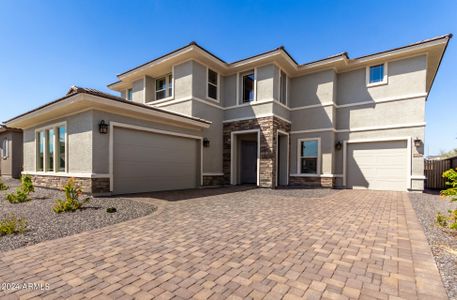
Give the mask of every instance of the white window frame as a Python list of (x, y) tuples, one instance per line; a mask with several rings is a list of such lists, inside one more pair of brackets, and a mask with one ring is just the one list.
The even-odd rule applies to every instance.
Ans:
[(3, 159), (7, 159), (9, 156), (9, 142), (7, 137), (5, 137), (2, 141), (2, 157)]
[[(288, 91), (288, 76), (286, 72), (279, 68), (279, 93), (277, 101), (282, 104), (286, 106), (288, 106)], [(283, 72), (285, 76), (285, 97), (285, 103), (282, 103), (281, 100), (282, 89), (281, 88), (282, 77)]]
[[(68, 173), (68, 167), (69, 163), (68, 158), (68, 132), (67, 121), (59, 123), (53, 124), (39, 128), (35, 129), (35, 155), (34, 153), (35, 161), (35, 166), (34, 171), (38, 174), (44, 174), (42, 173), (51, 174), (59, 174)], [(61, 171), (57, 170), (57, 152), (58, 136), (57, 132), (59, 127), (65, 127), (65, 155), (64, 153), (65, 159), (65, 170)], [(54, 129), (54, 139), (53, 160), (54, 162), (53, 171), (47, 171), (48, 167), (47, 165), (48, 163), (47, 154), (48, 156), (48, 137), (46, 133), (48, 129)], [(37, 136), (39, 132), (44, 132), (45, 142), (44, 146), (43, 161), (43, 171), (38, 171), (37, 167), (38, 159), (38, 151), (39, 151), (38, 147)]]
[[(312, 138), (308, 138), (298, 139), (297, 142), (297, 173), (301, 176), (307, 176), (311, 177), (316, 176), (320, 176), (321, 172), (321, 138), (319, 137), (314, 137)], [(316, 165), (317, 163), (316, 173), (302, 173), (301, 166), (301, 159), (304, 158), (308, 158), (306, 157), (308, 156), (301, 156), (301, 143), (306, 141), (317, 141), (318, 145), (317, 146), (317, 160)], [(315, 158), (313, 157), (308, 157), (309, 158)]]
[[(215, 101), (219, 102), (220, 96), (220, 73), (208, 67), (206, 67), (206, 97), (208, 100)], [(217, 76), (217, 85), (212, 84), (214, 83), (209, 82), (209, 73), (210, 69), (213, 72), (215, 72)], [(211, 85), (216, 87), (217, 94), (216, 95), (216, 99), (213, 98), (209, 96), (209, 90), (208, 85)]]
[[(154, 101), (151, 102), (160, 101), (164, 101), (168, 100), (173, 99), (174, 95), (175, 83), (174, 77), (174, 73), (172, 70), (172, 72), (159, 76), (158, 75), (155, 79), (154, 86)], [(157, 98), (157, 92), (163, 91), (163, 89), (161, 90), (157, 90), (157, 80), (161, 79), (164, 78), (165, 78), (166, 85), (165, 92), (166, 90), (166, 95), (168, 95), (168, 91), (170, 83), (171, 81), (172, 86), (171, 91), (171, 95), (164, 98), (158, 99)], [(170, 77), (171, 75), (171, 79), (170, 81)]]
[[(126, 91), (126, 100), (131, 101), (133, 101), (133, 88), (128, 88)], [(129, 99), (129, 90), (130, 92), (130, 96), (131, 96)]]
[[(243, 71), (238, 72), (237, 75), (237, 81), (236, 85), (237, 89), (237, 93), (236, 97), (237, 101), (237, 106), (244, 106), (249, 105), (256, 102), (257, 100), (257, 68), (250, 68)], [(243, 100), (243, 81), (242, 83), (243, 78), (242, 77), (247, 74), (253, 72), (254, 76), (253, 98), (253, 100), (249, 102), (242, 102)]]
[[(388, 84), (388, 62), (384, 62), (386, 63), (379, 63), (370, 65), (366, 67), (366, 83), (367, 87), (370, 87), (384, 85)], [(370, 83), (370, 71), (371, 67), (377, 66), (379, 65), (383, 65), (383, 79), (382, 81)]]

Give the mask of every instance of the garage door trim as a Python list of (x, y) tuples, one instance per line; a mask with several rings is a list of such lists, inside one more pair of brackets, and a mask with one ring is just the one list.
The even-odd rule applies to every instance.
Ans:
[(347, 187), (346, 186), (347, 182), (347, 162), (348, 158), (347, 157), (348, 153), (347, 148), (348, 148), (348, 144), (365, 143), (387, 142), (392, 141), (406, 141), (407, 145), (407, 172), (406, 176), (407, 184), (407, 189), (411, 189), (411, 181), (412, 159), (412, 151), (411, 147), (412, 143), (412, 136), (406, 137), (391, 138), (371, 139), (361, 139), (347, 140), (343, 142), (343, 186)]
[(164, 130), (145, 127), (116, 122), (109, 122), (109, 168), (110, 188), (110, 192), (114, 192), (114, 175), (113, 177), (114, 169), (113, 165), (114, 161), (114, 127), (117, 127), (141, 131), (166, 135), (174, 136), (192, 139), (200, 140), (200, 186), (203, 182), (203, 152), (202, 137), (193, 135)]

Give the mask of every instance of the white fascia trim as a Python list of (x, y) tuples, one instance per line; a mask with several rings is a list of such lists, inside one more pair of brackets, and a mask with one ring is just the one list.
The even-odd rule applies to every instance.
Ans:
[(205, 172), (207, 173), (202, 173), (203, 176), (224, 176), (224, 173), (220, 172)]
[[(158, 104), (151, 102), (145, 104), (151, 105), (151, 106), (160, 108), (175, 104), (189, 101), (194, 100), (205, 104), (219, 109), (224, 110), (224, 108), (219, 105), (215, 104), (216, 103), (218, 103), (214, 100), (206, 100), (196, 97), (184, 97), (186, 98), (175, 99), (171, 99), (159, 104)], [(214, 103), (208, 102), (210, 101), (214, 102)]]
[(411, 178), (413, 180), (426, 180), (427, 178), (425, 176), (421, 175), (412, 175)]
[(427, 123), (423, 122), (418, 123), (405, 124), (393, 125), (380, 126), (366, 127), (362, 127), (350, 129), (340, 129), (334, 130), (337, 132), (352, 132), (373, 131), (378, 130), (399, 129), (407, 128), (420, 127), (425, 127)]
[(62, 172), (40, 172), (26, 171), (22, 171), (22, 174), (28, 175), (45, 176), (65, 177), (86, 178), (109, 178), (110, 174), (89, 173), (76, 173), (72, 172), (68, 173)]
[(362, 127), (350, 129), (337, 129), (329, 127), (329, 128), (312, 129), (306, 130), (299, 130), (289, 132), (292, 134), (308, 133), (323, 132), (330, 131), (340, 133), (348, 132), (347, 133), (355, 132), (372, 131), (381, 130), (396, 129), (411, 128), (418, 127), (422, 127), (426, 126), (426, 122), (422, 122), (420, 123), (405, 124), (397, 125), (378, 126), (368, 127)]
[(133, 125), (122, 123), (110, 121), (109, 124), (110, 128), (109, 129), (109, 168), (110, 188), (110, 192), (114, 191), (114, 174), (113, 170), (114, 150), (114, 127), (126, 128), (129, 129), (161, 134), (186, 138), (195, 139), (200, 141), (200, 186), (203, 182), (203, 148), (202, 144), (203, 142), (203, 138), (199, 136), (192, 135), (186, 134), (170, 131), (157, 129), (146, 127)]
[(265, 117), (275, 117), (284, 121), (284, 122), (291, 123), (291, 121), (287, 120), (286, 119), (275, 114), (267, 113), (269, 114), (264, 114), (251, 117), (246, 117), (231, 119), (224, 120), (222, 123), (228, 123), (236, 121), (241, 121), (246, 120), (257, 119)]
[(343, 174), (301, 174), (293, 173), (295, 174), (290, 174), (291, 177), (313, 177), (330, 178), (338, 178), (343, 177)]
[(370, 104), (375, 104), (388, 102), (392, 102), (405, 100), (414, 99), (418, 98), (425, 97), (429, 94), (426, 93), (420, 93), (416, 94), (398, 97), (387, 97), (372, 101), (365, 101), (350, 103), (349, 104), (335, 105), (336, 109), (343, 108), (356, 106), (360, 106)]
[(290, 108), (289, 107), (290, 111), (303, 110), (315, 108), (330, 106), (336, 106), (336, 104), (329, 102), (330, 103), (325, 103), (309, 105), (297, 107)]

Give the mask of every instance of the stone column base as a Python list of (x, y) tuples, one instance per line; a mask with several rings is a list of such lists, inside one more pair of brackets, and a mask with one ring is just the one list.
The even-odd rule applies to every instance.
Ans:
[(316, 187), (332, 188), (335, 186), (335, 182), (334, 178), (330, 177), (308, 177), (290, 176), (289, 179), (289, 185), (292, 186)]
[(76, 177), (64, 176), (42, 175), (31, 175), (34, 186), (39, 187), (62, 190), (64, 186), (70, 178), (74, 178), (76, 183), (81, 186), (83, 193), (90, 194), (106, 194), (110, 193), (110, 178), (88, 178)]

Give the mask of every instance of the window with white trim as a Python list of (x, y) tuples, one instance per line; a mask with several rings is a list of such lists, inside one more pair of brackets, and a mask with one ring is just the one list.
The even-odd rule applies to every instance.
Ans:
[(287, 103), (287, 76), (281, 69), (280, 74), (280, 92), (279, 99), (280, 103), (284, 104), (285, 106)]
[(383, 64), (374, 65), (367, 67), (367, 84), (368, 86), (385, 84), (387, 83), (387, 63), (383, 63)]
[(133, 95), (132, 88), (131, 88), (127, 90), (127, 100), (132, 101), (133, 97)]
[(218, 77), (218, 73), (208, 68), (207, 77), (207, 97), (216, 100), (218, 100), (218, 84), (219, 86)]
[(8, 139), (6, 138), (4, 138), (2, 142), (2, 153), (1, 155), (3, 159), (4, 159), (8, 158), (9, 154), (9, 146)]
[(43, 172), (66, 172), (66, 125), (56, 125), (47, 127), (36, 132), (35, 138), (36, 144), (36, 171)]
[(300, 174), (318, 174), (320, 158), (319, 157), (319, 139), (311, 139), (309, 140), (299, 140), (299, 170)]
[(248, 103), (254, 101), (254, 97), (255, 97), (254, 93), (255, 79), (255, 74), (254, 70), (252, 70), (241, 74), (241, 84), (242, 88), (241, 93), (242, 91), (241, 100), (242, 98), (242, 103)]
[(173, 85), (173, 80), (172, 75), (171, 73), (167, 75), (156, 79), (156, 95), (155, 100), (159, 100), (164, 99), (170, 97), (172, 97)]

